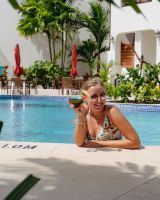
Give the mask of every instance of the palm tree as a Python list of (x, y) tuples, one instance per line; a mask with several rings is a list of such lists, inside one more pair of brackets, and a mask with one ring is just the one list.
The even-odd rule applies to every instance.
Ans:
[(86, 63), (88, 65), (90, 73), (90, 77), (91, 76), (93, 75), (93, 71), (95, 62), (95, 59), (97, 55), (97, 45), (95, 41), (90, 39), (86, 40), (88, 41), (83, 41), (81, 45), (80, 46), (79, 45), (77, 49), (78, 59), (76, 60), (83, 62), (81, 63)]
[(59, 14), (56, 16), (56, 20), (59, 26), (59, 31), (61, 35), (60, 40), (61, 38), (61, 49), (62, 47), (61, 53), (62, 51), (61, 67), (63, 67), (63, 69), (65, 64), (65, 60), (67, 45), (67, 33), (71, 30), (72, 26), (75, 26), (71, 22), (74, 17), (76, 13), (76, 9), (72, 7), (69, 3), (63, 0), (59, 0), (56, 7), (56, 12)]
[[(141, 10), (140, 9), (137, 5), (136, 1), (134, 0), (125, 0), (126, 3), (128, 3), (128, 5), (132, 7), (137, 13), (142, 14)], [(8, 0), (8, 2), (14, 7), (12, 8), (19, 9), (20, 9), (20, 7), (17, 1), (15, 0)], [(99, 0), (101, 3), (101, 1), (105, 1), (112, 4), (117, 5), (116, 2), (116, 0)], [(65, 1), (72, 2), (72, 0), (63, 0)], [(159, 1), (160, 1), (160, 0), (157, 0)]]
[[(47, 31), (48, 29), (50, 34), (53, 42), (53, 56), (54, 60), (55, 60), (57, 56), (56, 53), (56, 40), (59, 39), (61, 40), (61, 47), (62, 49), (60, 55), (61, 53), (61, 67), (64, 67), (65, 57), (65, 52), (64, 35), (66, 31), (66, 26), (67, 22), (71, 20), (73, 16), (76, 11), (76, 9), (72, 8), (71, 5), (72, 0), (41, 0), (43, 1), (43, 5), (45, 9), (48, 12), (44, 12), (44, 16), (42, 16), (42, 20), (44, 17), (43, 23), (41, 24), (45, 25), (44, 28), (45, 26)], [(49, 13), (49, 15), (48, 16), (45, 14)]]
[[(67, 40), (65, 44), (64, 41), (64, 34), (65, 34), (70, 31), (72, 27), (76, 27), (73, 22), (72, 22), (74, 18), (76, 18), (77, 13), (76, 15), (77, 10), (76, 9), (71, 7), (70, 2), (72, 1), (58, 0), (25, 0), (27, 1), (23, 4), (22, 4), (20, 12), (22, 13), (22, 17), (20, 20), (17, 28), (22, 35), (26, 37), (31, 36), (34, 34), (39, 33), (44, 33), (47, 35), (49, 47), (50, 60), (54, 62), (55, 62), (57, 58), (58, 57), (56, 56), (61, 54), (61, 66), (64, 67), (65, 60), (65, 56), (67, 47), (66, 48)], [(57, 40), (60, 39), (61, 41), (61, 46), (62, 50), (57, 55), (56, 48), (56, 40)]]
[(94, 36), (97, 46), (97, 72), (99, 72), (100, 68), (100, 59), (101, 61), (100, 54), (103, 52), (107, 51), (109, 47), (107, 47), (104, 43), (106, 40), (109, 34), (108, 16), (108, 12), (98, 3), (93, 2), (91, 3), (90, 4), (91, 8), (89, 14), (85, 14), (82, 16), (83, 20), (83, 26), (86, 27), (89, 32)]
[(14, 9), (20, 9), (20, 7), (17, 1), (15, 0), (8, 0), (8, 1)]
[(26, 0), (26, 2), (21, 5), (21, 10), (20, 10), (22, 18), (21, 16), (21, 20), (20, 18), (17, 28), (21, 35), (25, 36), (26, 37), (30, 37), (35, 34), (42, 32), (44, 32), (47, 36), (49, 45), (49, 49), (50, 59), (52, 62), (52, 58), (51, 39), (51, 34), (49, 25), (49, 21), (50, 17), (52, 17), (45, 9), (42, 1), (32, 0)]

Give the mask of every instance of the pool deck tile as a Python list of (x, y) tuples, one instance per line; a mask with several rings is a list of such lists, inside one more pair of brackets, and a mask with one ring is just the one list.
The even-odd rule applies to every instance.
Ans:
[(0, 146), (0, 199), (4, 199), (5, 196), (21, 181), (29, 174), (33, 174), (42, 179), (22, 198), (25, 200), (64, 200), (68, 199), (73, 200), (142, 200), (159, 200), (160, 195), (160, 191), (159, 187), (160, 183), (160, 146), (147, 146), (143, 147), (139, 150), (131, 150), (104, 148), (92, 148), (94, 149), (76, 147), (74, 144), (33, 143), (0, 141)]

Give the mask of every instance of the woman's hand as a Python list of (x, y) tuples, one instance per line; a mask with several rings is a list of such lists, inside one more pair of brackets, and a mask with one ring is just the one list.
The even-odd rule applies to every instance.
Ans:
[(74, 104), (70, 104), (70, 107), (76, 112), (77, 116), (78, 119), (82, 119), (82, 118), (86, 117), (87, 113), (88, 113), (89, 109), (88, 105), (84, 102), (80, 104), (79, 107), (75, 107)]
[(94, 140), (90, 140), (86, 142), (85, 143), (83, 146), (84, 147), (90, 148), (99, 147), (103, 147), (102, 143), (101, 145), (99, 141)]
[(76, 114), (75, 127), (75, 138), (74, 136), (75, 140), (75, 144), (80, 147), (82, 147), (84, 145), (86, 137), (86, 135), (88, 131), (87, 123), (86, 119), (86, 115), (87, 115), (89, 109), (86, 103), (84, 102), (80, 104), (79, 107), (75, 107), (74, 104), (70, 104), (70, 107), (74, 110)]

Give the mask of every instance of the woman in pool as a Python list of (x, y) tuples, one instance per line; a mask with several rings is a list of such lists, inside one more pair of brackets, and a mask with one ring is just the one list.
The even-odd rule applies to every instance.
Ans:
[[(75, 134), (75, 144), (80, 147), (108, 147), (117, 148), (136, 149), (140, 148), (140, 140), (135, 130), (125, 117), (119, 110), (119, 109), (113, 106), (106, 104), (106, 97), (105, 88), (101, 80), (97, 77), (89, 79), (84, 83), (82, 87), (82, 92), (83, 102), (77, 109), (72, 103), (71, 106), (76, 113), (77, 119), (76, 117)], [(121, 139), (123, 135), (124, 139)]]

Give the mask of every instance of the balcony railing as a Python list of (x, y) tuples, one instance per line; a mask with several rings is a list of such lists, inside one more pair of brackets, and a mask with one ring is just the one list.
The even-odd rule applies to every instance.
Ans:
[[(152, 0), (136, 0), (134, 1), (138, 4), (145, 3), (152, 2)], [(127, 6), (129, 5), (127, 1), (126, 0), (122, 0), (122, 7)]]

